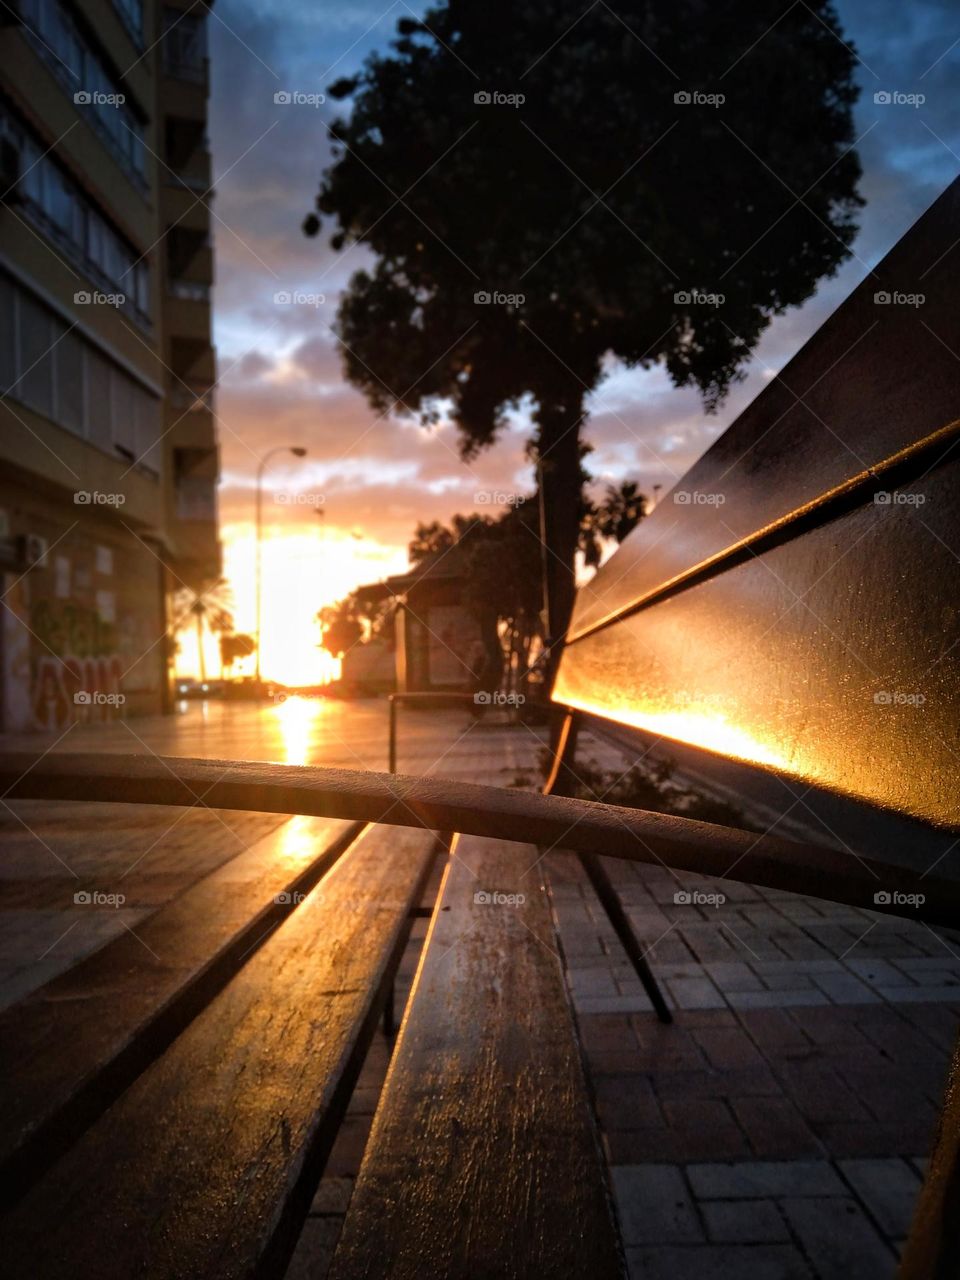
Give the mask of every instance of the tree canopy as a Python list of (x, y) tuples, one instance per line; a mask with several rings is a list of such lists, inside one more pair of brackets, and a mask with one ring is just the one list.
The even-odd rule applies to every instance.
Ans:
[(627, 0), (585, 8), (580, 0), (451, 1), (428, 10), (423, 20), (402, 19), (390, 53), (372, 55), (361, 72), (330, 87), (352, 110), (331, 126), (334, 156), (305, 229), (313, 235), (329, 219), (335, 248), (362, 242), (374, 260), (353, 275), (337, 315), (346, 373), (376, 407), (435, 421), (448, 409), (457, 425), (466, 459), (495, 440), (509, 410), (531, 396), (535, 428), (532, 449), (541, 462), (555, 630), (564, 629), (572, 603), (574, 558), (580, 532), (581, 431), (585, 399), (613, 355), (629, 366), (664, 365), (676, 386), (694, 385), (713, 409), (738, 375), (771, 317), (805, 301), (846, 256), (855, 233), (859, 163), (853, 147), (854, 59), (831, 5), (823, 0), (773, 10), (760, 0), (720, 6), (703, 0)]

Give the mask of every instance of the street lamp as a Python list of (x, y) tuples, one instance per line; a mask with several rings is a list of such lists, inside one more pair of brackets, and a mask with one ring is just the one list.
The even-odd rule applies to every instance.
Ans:
[(270, 450), (262, 457), (257, 470), (256, 491), (256, 670), (255, 677), (258, 694), (260, 689), (261, 675), (262, 594), (262, 481), (268, 461), (277, 454), (287, 452), (298, 458), (304, 458), (307, 452), (305, 448), (297, 446), (279, 446)]

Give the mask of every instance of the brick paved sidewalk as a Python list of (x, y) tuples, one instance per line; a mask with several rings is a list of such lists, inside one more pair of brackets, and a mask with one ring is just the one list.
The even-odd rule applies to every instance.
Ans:
[[(784, 893), (675, 876), (661, 868), (606, 862), (676, 1016), (674, 1026), (660, 1025), (574, 858), (552, 855), (550, 870), (565, 955), (631, 1270), (639, 1278), (680, 1280), (806, 1278), (879, 1280), (892, 1274), (920, 1183), (922, 1160), (932, 1139), (960, 1010), (960, 955), (949, 942), (922, 925)], [(720, 906), (674, 903), (677, 890), (728, 896)]]

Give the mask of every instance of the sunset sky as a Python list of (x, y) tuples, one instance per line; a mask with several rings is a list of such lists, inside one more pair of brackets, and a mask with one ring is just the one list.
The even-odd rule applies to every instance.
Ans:
[[(344, 383), (332, 330), (339, 290), (365, 259), (362, 248), (335, 255), (324, 235), (309, 241), (300, 232), (329, 154), (325, 128), (332, 106), (274, 105), (278, 90), (320, 94), (332, 81), (356, 69), (371, 49), (384, 49), (400, 17), (422, 12), (425, 6), (376, 2), (325, 7), (292, 0), (223, 0), (211, 12), (211, 135), (216, 192), (213, 208), (216, 248), (215, 337), (219, 359), (218, 416), (222, 456), (221, 514), (226, 573), (233, 587), (237, 630), (254, 632), (254, 479), (259, 457), (276, 444), (306, 447), (308, 458), (276, 457), (264, 487), (264, 675), (291, 683), (322, 681), (331, 671), (317, 651), (316, 610), (358, 585), (404, 568), (406, 544), (417, 521), (475, 509), (477, 490), (529, 490), (531, 482), (522, 451), (529, 427), (519, 418), (497, 445), (467, 467), (458, 457), (454, 430), (446, 424), (432, 430), (373, 414), (361, 395)], [(853, 258), (805, 307), (775, 321), (758, 348), (746, 378), (712, 419), (704, 414), (695, 392), (674, 390), (662, 371), (632, 372), (614, 367), (593, 399), (586, 435), (595, 448), (589, 464), (599, 482), (627, 477), (668, 489), (935, 198), (960, 168), (951, 116), (955, 109), (956, 15), (949, 3), (845, 0), (837, 6), (844, 29), (858, 48), (862, 94), (856, 113), (866, 204)], [(922, 108), (875, 104), (878, 89), (927, 95)], [(294, 302), (274, 302), (276, 294), (294, 294)]]

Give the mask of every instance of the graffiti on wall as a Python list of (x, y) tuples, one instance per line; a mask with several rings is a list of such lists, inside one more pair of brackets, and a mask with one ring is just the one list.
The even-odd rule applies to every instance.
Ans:
[(37, 641), (31, 679), (31, 708), (36, 728), (51, 730), (64, 727), (75, 720), (94, 721), (114, 719), (121, 714), (124, 698), (120, 687), (125, 668), (118, 652), (116, 626), (102, 617), (97, 610), (70, 602), (40, 599), (30, 609), (30, 628)]

